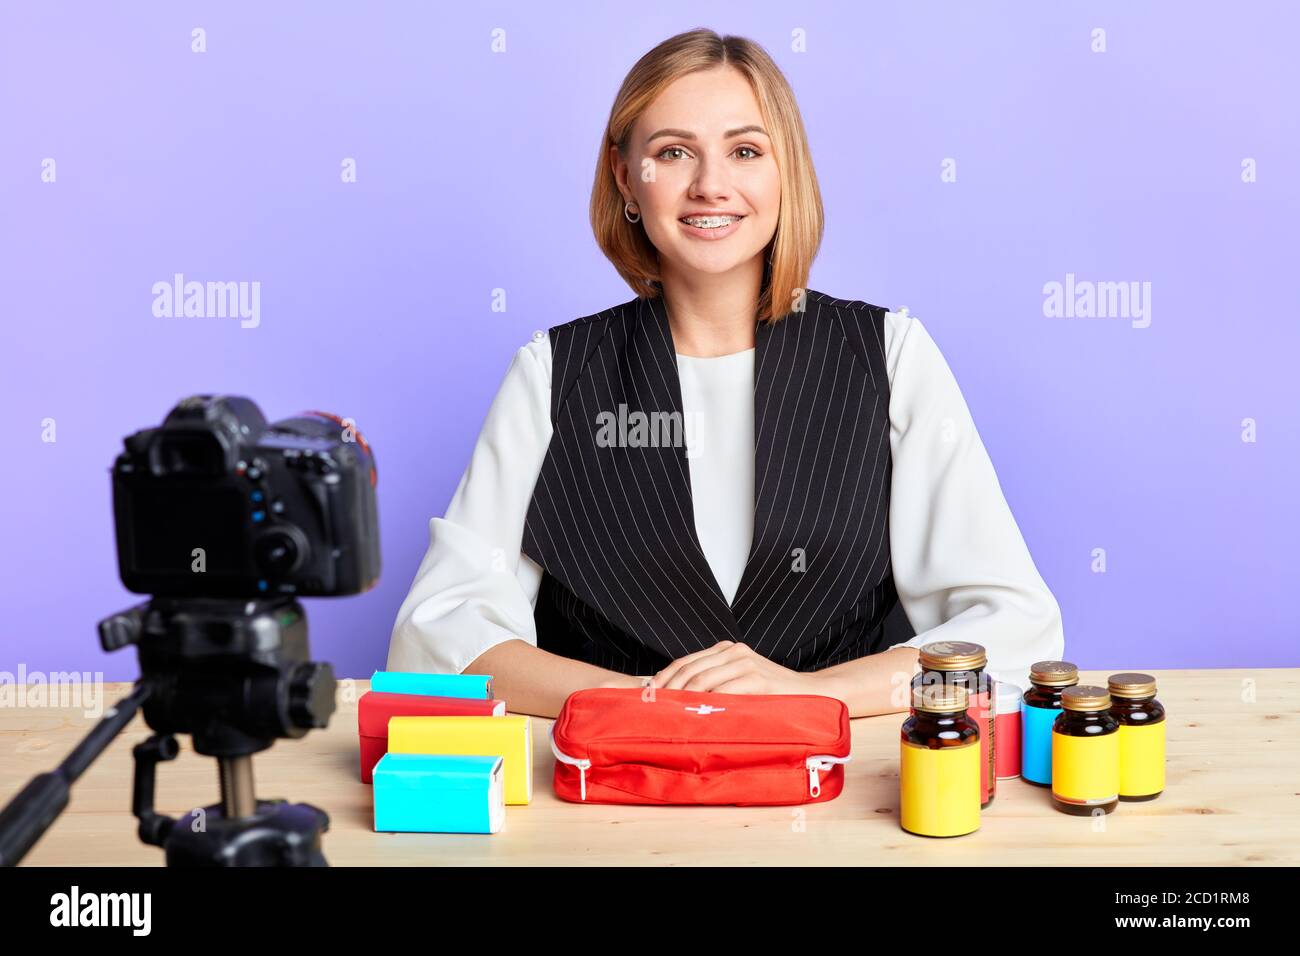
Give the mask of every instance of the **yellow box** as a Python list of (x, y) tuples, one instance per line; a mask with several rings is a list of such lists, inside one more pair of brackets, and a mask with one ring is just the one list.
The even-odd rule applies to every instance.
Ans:
[(499, 755), (504, 759), (505, 781), (505, 803), (509, 805), (529, 804), (532, 794), (532, 750), (530, 718), (526, 715), (466, 716), (394, 716), (388, 723), (388, 751), (394, 753), (477, 755)]

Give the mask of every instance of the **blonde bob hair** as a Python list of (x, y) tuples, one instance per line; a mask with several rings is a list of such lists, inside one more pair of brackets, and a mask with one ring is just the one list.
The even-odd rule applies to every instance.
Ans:
[(741, 71), (754, 90), (778, 167), (781, 187), (777, 229), (765, 251), (766, 261), (756, 321), (776, 322), (794, 309), (808, 283), (810, 268), (822, 239), (824, 216), (820, 192), (799, 109), (789, 84), (773, 60), (759, 45), (744, 37), (722, 36), (711, 30), (700, 28), (669, 37), (642, 56), (627, 74), (612, 106), (597, 164), (590, 206), (591, 224), (599, 247), (639, 298), (655, 298), (662, 294), (659, 255), (640, 222), (628, 222), (610, 161), (610, 148), (616, 146), (626, 160), (631, 130), (636, 119), (667, 86), (683, 75), (729, 65)]

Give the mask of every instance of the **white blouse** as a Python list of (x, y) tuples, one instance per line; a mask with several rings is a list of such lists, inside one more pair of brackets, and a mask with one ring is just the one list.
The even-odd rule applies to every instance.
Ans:
[[(1029, 666), (1036, 661), (1060, 659), (1065, 651), (1060, 608), (1033, 563), (957, 384), (943, 356), (920, 320), (904, 311), (885, 313), (884, 340), (890, 387), (889, 415), (892, 462), (890, 537), (892, 571), (901, 604), (917, 636), (898, 646), (916, 647), (934, 640), (972, 641), (986, 647), (992, 676), (1026, 687)], [(543, 571), (521, 549), (525, 516), (551, 436), (550, 409), (551, 346), (543, 334), (519, 349), (491, 406), (468, 465), (444, 517), (429, 520), (430, 544), (396, 617), (386, 668), (459, 674), (490, 646), (515, 637), (537, 645), (533, 611)], [(697, 533), (706, 558), (729, 602), (739, 582), (752, 540), (754, 488), (753, 401), (754, 349), (712, 358), (677, 356)], [(691, 419), (710, 425), (701, 442), (689, 433)]]

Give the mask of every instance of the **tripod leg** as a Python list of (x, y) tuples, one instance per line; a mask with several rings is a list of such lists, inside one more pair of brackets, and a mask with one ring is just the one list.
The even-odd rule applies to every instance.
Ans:
[(176, 821), (172, 818), (156, 813), (153, 808), (156, 773), (156, 766), (159, 762), (173, 760), (179, 754), (179, 747), (174, 735), (154, 735), (133, 748), (135, 767), (133, 790), (133, 813), (139, 820), (138, 832), (141, 840), (150, 845), (163, 846)]

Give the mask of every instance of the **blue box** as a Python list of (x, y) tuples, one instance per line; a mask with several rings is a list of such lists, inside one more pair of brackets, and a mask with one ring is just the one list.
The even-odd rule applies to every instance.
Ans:
[(499, 755), (459, 755), (386, 753), (373, 769), (374, 807), (374, 830), (380, 832), (497, 833), (504, 820), (504, 760)]
[(377, 671), (372, 675), (370, 689), (375, 692), (409, 694), (467, 699), (492, 699), (492, 677), (488, 675), (454, 674)]

